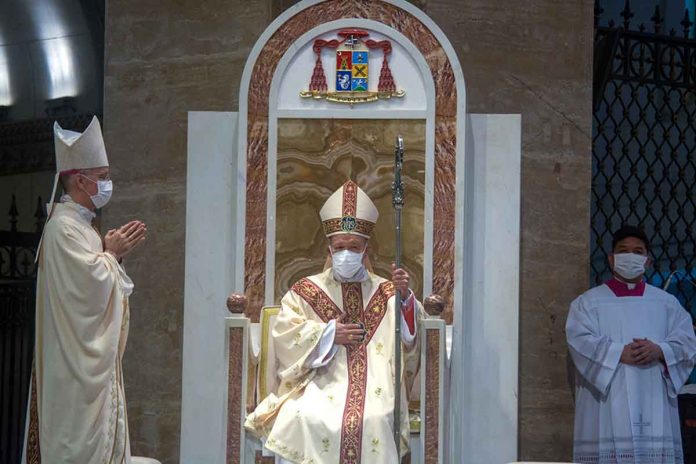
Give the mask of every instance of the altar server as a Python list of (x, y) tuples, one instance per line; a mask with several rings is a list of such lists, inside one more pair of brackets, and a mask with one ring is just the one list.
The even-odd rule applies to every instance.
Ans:
[(673, 296), (644, 282), (644, 274), (650, 263), (648, 238), (639, 228), (626, 226), (614, 234), (609, 264), (613, 272), (613, 279), (586, 292), (572, 302), (566, 326), (567, 338), (572, 359), (577, 370), (573, 462), (581, 463), (632, 464), (683, 463), (683, 457), (677, 401), (677, 395), (696, 362), (696, 339), (690, 316)]

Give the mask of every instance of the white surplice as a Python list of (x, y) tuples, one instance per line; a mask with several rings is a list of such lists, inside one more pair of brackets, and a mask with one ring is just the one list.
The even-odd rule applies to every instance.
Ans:
[[(690, 316), (673, 296), (655, 287), (643, 283), (632, 285), (614, 280), (590, 290), (574, 300), (571, 305), (566, 326), (567, 339), (576, 370), (574, 456), (573, 463), (630, 464), (683, 463), (683, 456), (677, 402), (678, 391), (688, 377), (696, 360), (696, 339)], [(623, 347), (635, 338), (646, 338), (658, 344), (663, 351), (665, 361), (643, 366), (634, 366), (620, 363)]]

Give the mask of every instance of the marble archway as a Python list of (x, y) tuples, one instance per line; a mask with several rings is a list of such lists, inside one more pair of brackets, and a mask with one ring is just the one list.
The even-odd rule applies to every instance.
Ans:
[[(456, 56), (441, 32), (421, 11), (406, 2), (377, 0), (349, 2), (304, 1), (291, 8), (267, 29), (252, 51), (243, 75), (240, 93), (239, 153), (246, 153), (246, 159), (240, 158), (239, 172), (244, 172), (246, 181), (245, 195), (239, 195), (237, 206), (237, 225), (243, 224), (244, 243), (240, 241), (236, 255), (239, 269), (244, 269), (244, 276), (238, 275), (236, 284), (248, 295), (252, 315), (273, 297), (268, 277), (275, 270), (267, 265), (272, 248), (268, 246), (269, 218), (273, 218), (275, 196), (269, 195), (269, 159), (275, 161), (277, 146), (273, 146), (275, 112), (271, 101), (272, 85), (280, 64), (289, 49), (298, 47), (297, 41), (306, 33), (337, 20), (360, 28), (361, 21), (373, 21), (383, 26), (382, 31), (390, 30), (410, 43), (427, 67), (428, 77), (433, 82), (432, 117), (425, 137), (431, 136), (432, 178), (432, 221), (426, 235), (427, 248), (424, 252), (424, 290), (448, 296), (450, 307), (462, 308), (463, 262), (456, 260), (457, 242), (463, 247), (463, 228), (465, 143), (464, 139), (465, 99), (464, 78)], [(326, 110), (325, 118), (335, 118), (338, 111)], [(392, 120), (396, 116), (387, 110), (384, 117)]]
[[(250, 53), (240, 85), (239, 113), (190, 112), (188, 131), (186, 279), (185, 291), (181, 457), (195, 462), (222, 462), (227, 449), (225, 436), (243, 440), (243, 427), (238, 420), (227, 421), (219, 410), (242, 411), (244, 406), (246, 351), (232, 355), (231, 346), (244, 347), (249, 337), (248, 325), (223, 323), (226, 313), (221, 303), (231, 291), (243, 291), (250, 299), (250, 316), (257, 319), (260, 306), (276, 299), (278, 200), (283, 194), (283, 181), (278, 172), (285, 147), (278, 131), (294, 121), (302, 127), (334, 121), (349, 121), (352, 127), (360, 120), (422, 121), (423, 194), (423, 293), (436, 292), (447, 296), (455, 314), (445, 380), (454, 386), (438, 419), (445, 421), (448, 438), (434, 454), (450, 456), (452, 462), (509, 462), (516, 458), (519, 260), (514, 250), (519, 250), (520, 115), (466, 115), (464, 77), (451, 44), (431, 19), (404, 0), (357, 0), (352, 2), (305, 0), (288, 9), (267, 28)], [(285, 73), (309, 40), (344, 27), (360, 27), (391, 38), (412, 59), (422, 81), (423, 107), (349, 108), (307, 108), (278, 106), (284, 94)], [(294, 93), (302, 89), (287, 86)]]

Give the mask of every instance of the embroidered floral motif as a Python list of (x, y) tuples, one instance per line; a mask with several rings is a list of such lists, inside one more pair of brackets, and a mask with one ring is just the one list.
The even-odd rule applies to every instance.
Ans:
[(373, 438), (371, 443), (372, 445), (372, 453), (378, 453), (378, 449), (380, 442), (381, 441), (377, 438)]
[(383, 393), (383, 391), (382, 387), (377, 387), (374, 391), (374, 393), (377, 398), (381, 398)]
[(328, 453), (330, 448), (330, 440), (327, 438), (323, 438), (322, 441), (322, 449), (323, 449), (322, 453)]
[(375, 348), (377, 356), (378, 355), (383, 355), (383, 351), (384, 347), (383, 343), (379, 342), (380, 343), (377, 343)]

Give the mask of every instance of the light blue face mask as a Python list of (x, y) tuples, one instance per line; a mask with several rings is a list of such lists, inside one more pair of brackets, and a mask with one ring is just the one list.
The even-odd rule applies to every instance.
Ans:
[(113, 184), (111, 180), (94, 180), (84, 174), (80, 174), (85, 178), (97, 184), (98, 191), (96, 195), (89, 195), (95, 207), (99, 209), (105, 206), (109, 202), (113, 192)]
[(340, 250), (342, 251), (332, 252), (332, 266), (334, 271), (343, 279), (348, 279), (356, 275), (363, 267), (362, 261), (363, 259), (364, 251), (359, 253), (348, 250)]

